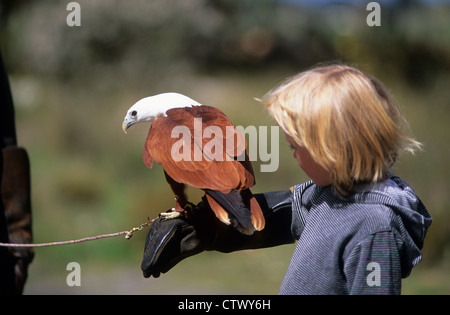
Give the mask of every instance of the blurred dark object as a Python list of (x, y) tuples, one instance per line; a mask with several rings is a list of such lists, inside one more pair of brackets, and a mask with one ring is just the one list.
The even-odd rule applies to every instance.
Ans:
[[(0, 116), (0, 143), (1, 147), (0, 164), (0, 241), (7, 243), (28, 243), (32, 242), (31, 219), (30, 184), (30, 172), (28, 156), (25, 150), (16, 146), (16, 136), (14, 120), (14, 112), (12, 98), (6, 73), (0, 54), (0, 95), (1, 99)], [(12, 248), (0, 247), (0, 292), (10, 294), (22, 294), (27, 275), (27, 269), (34, 256), (34, 251), (30, 248)]]
[[(8, 242), (13, 243), (32, 243), (31, 218), (30, 185), (30, 173), (28, 156), (25, 149), (11, 146), (2, 150), (2, 170), (1, 191), (2, 203), (8, 235)], [(8, 292), (22, 294), (27, 275), (28, 266), (34, 257), (34, 252), (32, 248), (10, 248), (8, 251), (9, 261), (13, 263), (14, 270), (14, 287)]]

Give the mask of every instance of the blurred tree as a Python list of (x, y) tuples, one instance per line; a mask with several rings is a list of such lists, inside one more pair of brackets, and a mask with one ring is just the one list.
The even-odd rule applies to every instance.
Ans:
[(25, 7), (13, 1), (7, 1), (4, 12), (14, 17), (9, 24), (10, 56), (16, 69), (38, 73), (48, 73), (66, 77), (74, 76), (84, 71), (118, 73), (135, 75), (136, 71), (156, 73), (168, 72), (168, 66), (174, 69), (190, 69), (198, 67), (211, 70), (220, 67), (260, 68), (283, 63), (295, 68), (308, 67), (318, 62), (335, 59), (352, 62), (369, 62), (375, 69), (387, 63), (413, 84), (420, 85), (432, 79), (436, 73), (448, 73), (450, 69), (450, 47), (444, 43), (450, 27), (449, 6), (445, 4), (430, 6), (414, 0), (399, 0), (382, 5), (382, 26), (372, 28), (365, 25), (366, 9), (364, 5), (352, 2), (317, 6), (295, 5), (284, 1), (268, 0), (255, 1), (219, 0), (155, 0), (150, 3), (144, 0), (95, 2), (80, 0), (83, 24), (81, 28), (71, 28), (64, 24), (67, 12), (60, 2), (48, 1), (32, 2)]

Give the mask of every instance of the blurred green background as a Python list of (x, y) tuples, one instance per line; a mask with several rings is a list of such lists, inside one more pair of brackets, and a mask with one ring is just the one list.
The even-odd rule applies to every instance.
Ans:
[[(403, 283), (403, 294), (450, 294), (449, 166), (450, 150), (450, 5), (448, 1), (381, 1), (381, 27), (369, 27), (366, 23), (368, 1), (184, 0), (80, 0), (81, 27), (69, 27), (66, 23), (68, 1), (33, 1), (3, 0), (1, 4), (0, 44), (9, 74), (16, 110), (16, 119), (19, 144), (28, 150), (31, 159), (34, 242), (67, 240), (130, 229), (174, 205), (172, 195), (159, 165), (148, 171), (140, 156), (149, 126), (135, 126), (125, 135), (120, 126), (127, 109), (140, 98), (167, 91), (181, 92), (203, 103), (221, 108), (236, 125), (275, 125), (254, 97), (260, 97), (286, 78), (321, 62), (340, 61), (354, 65), (378, 77), (394, 94), (410, 124), (413, 135), (424, 144), (424, 150), (413, 156), (404, 155), (396, 165), (394, 172), (409, 182), (427, 206), (434, 219), (425, 243), (423, 260)], [(24, 294), (197, 294), (277, 294), (295, 245), (226, 254), (208, 252), (189, 258), (158, 279), (143, 279), (140, 269), (146, 229), (128, 241), (120, 237), (60, 247), (37, 248)], [(299, 169), (284, 139), (280, 133), (280, 166), (276, 173), (259, 173), (259, 162), (255, 163), (257, 182), (254, 192), (285, 189), (309, 179)], [(81, 287), (68, 287), (66, 266), (71, 260), (81, 264)], [(200, 192), (190, 189), (191, 200), (198, 200)]]

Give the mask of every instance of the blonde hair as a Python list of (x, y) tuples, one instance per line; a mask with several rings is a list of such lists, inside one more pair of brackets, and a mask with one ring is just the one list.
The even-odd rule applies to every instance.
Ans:
[(396, 160), (400, 149), (414, 153), (416, 149), (420, 149), (421, 144), (403, 132), (406, 121), (403, 117), (393, 98), (384, 86), (376, 79), (353, 67), (335, 64), (316, 68), (300, 73), (266, 95), (261, 101), (287, 135), (292, 137), (297, 144), (306, 148), (314, 160), (331, 174), (332, 184), (342, 194), (348, 194), (356, 182), (376, 182), (387, 178), (389, 170)]

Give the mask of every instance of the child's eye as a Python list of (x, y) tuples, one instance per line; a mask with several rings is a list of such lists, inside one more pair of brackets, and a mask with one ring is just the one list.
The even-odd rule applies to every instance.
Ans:
[(294, 146), (291, 144), (289, 144), (289, 147), (291, 150), (295, 150)]

